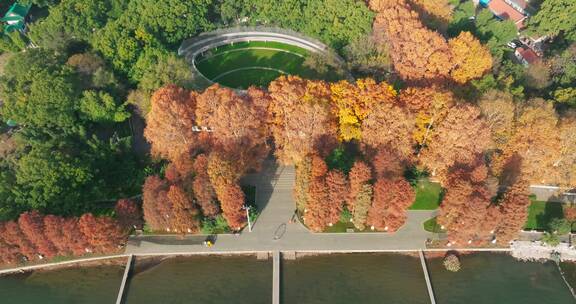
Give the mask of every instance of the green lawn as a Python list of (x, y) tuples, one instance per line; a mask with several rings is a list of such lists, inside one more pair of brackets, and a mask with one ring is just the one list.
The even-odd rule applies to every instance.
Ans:
[(529, 207), (529, 213), (527, 221), (524, 228), (534, 230), (543, 230), (547, 229), (548, 223), (554, 218), (564, 218), (562, 204), (555, 202), (551, 202), (535, 201), (534, 199)]
[(204, 53), (204, 57), (209, 57), (218, 54), (232, 50), (247, 48), (251, 47), (272, 48), (276, 48), (286, 50), (295, 53), (303, 55), (307, 55), (308, 51), (299, 47), (282, 43), (269, 41), (254, 41), (250, 42), (239, 42), (232, 44), (225, 45), (219, 46)]
[(441, 200), (442, 188), (439, 183), (433, 183), (426, 179), (421, 179), (415, 187), (416, 195), (415, 201), (409, 210), (433, 210), (438, 208), (440, 204)]
[(350, 222), (344, 223), (340, 221), (336, 223), (331, 227), (327, 227), (324, 232), (331, 233), (345, 233), (347, 229), (353, 229), (356, 231), (355, 227), (354, 227), (353, 223)]
[(424, 222), (423, 225), (424, 229), (429, 232), (437, 233), (441, 233), (445, 232), (445, 231), (441, 229), (440, 225), (437, 224), (437, 218), (435, 217)]
[[(219, 47), (195, 58), (196, 68), (207, 78), (228, 87), (241, 89), (245, 89), (252, 85), (259, 86), (266, 86), (274, 79), (283, 74), (297, 75), (309, 79), (320, 79), (334, 81), (340, 78), (333, 68), (327, 67), (325, 72), (319, 72), (304, 65), (305, 57), (309, 55), (308, 51), (294, 46), (272, 42), (258, 42), (240, 43)], [(272, 49), (262, 49), (263, 46)]]
[(283, 73), (276, 71), (262, 69), (258, 68), (247, 70), (241, 70), (230, 73), (218, 78), (212, 80), (224, 84), (228, 87), (234, 88), (238, 88), (242, 89), (246, 88), (246, 84), (259, 84), (259, 86), (264, 86), (280, 76), (284, 74)]

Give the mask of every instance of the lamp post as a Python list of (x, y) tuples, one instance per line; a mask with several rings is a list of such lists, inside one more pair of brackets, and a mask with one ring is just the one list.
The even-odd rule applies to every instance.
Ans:
[(248, 223), (249, 232), (252, 232), (252, 227), (250, 219), (250, 213), (249, 215), (250, 206), (243, 206), (245, 207), (241, 207), (246, 210), (246, 212)]

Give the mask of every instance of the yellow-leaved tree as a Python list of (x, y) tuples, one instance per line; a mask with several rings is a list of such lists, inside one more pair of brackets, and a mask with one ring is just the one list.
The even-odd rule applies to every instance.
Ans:
[(454, 66), (450, 73), (451, 77), (457, 82), (463, 84), (471, 80), (482, 76), (492, 68), (492, 58), (488, 49), (484, 46), (469, 32), (461, 32), (460, 35), (452, 39), (450, 39), (448, 43), (452, 54), (452, 62)]
[(335, 114), (338, 118), (339, 139), (342, 141), (361, 140), (361, 126), (362, 122), (368, 115), (372, 106), (377, 103), (388, 102), (394, 102), (396, 95), (396, 91), (388, 83), (384, 82), (378, 83), (373, 79), (368, 78), (357, 80), (354, 85), (346, 81), (342, 81), (331, 84), (330, 88), (331, 92), (331, 99)]

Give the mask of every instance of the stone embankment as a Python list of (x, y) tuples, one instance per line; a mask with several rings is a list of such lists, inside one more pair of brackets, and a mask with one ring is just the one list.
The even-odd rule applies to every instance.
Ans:
[(569, 261), (576, 262), (576, 249), (567, 243), (561, 243), (556, 246), (550, 246), (540, 241), (516, 241), (511, 244), (511, 255), (517, 259), (526, 261), (547, 260), (551, 258), (553, 253), (558, 254), (560, 261)]

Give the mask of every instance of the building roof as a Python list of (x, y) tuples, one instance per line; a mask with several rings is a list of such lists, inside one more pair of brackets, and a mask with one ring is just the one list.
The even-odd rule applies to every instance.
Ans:
[(523, 46), (517, 48), (516, 51), (528, 64), (532, 64), (533, 63), (539, 59), (539, 56), (531, 49), (527, 47)]
[(20, 30), (24, 28), (25, 20), (26, 15), (27, 15), (31, 5), (21, 5), (15, 2), (8, 10), (3, 18), (0, 18), (0, 21), (6, 22), (8, 24), (5, 28), (5, 32), (10, 32), (16, 30)]
[(524, 26), (523, 22), (526, 16), (511, 6), (503, 0), (493, 0), (489, 2), (488, 7), (496, 16), (503, 20), (512, 20), (516, 25), (519, 30)]
[(508, 0), (523, 9), (525, 10), (525, 9), (529, 7), (529, 5), (528, 1), (524, 0)]

